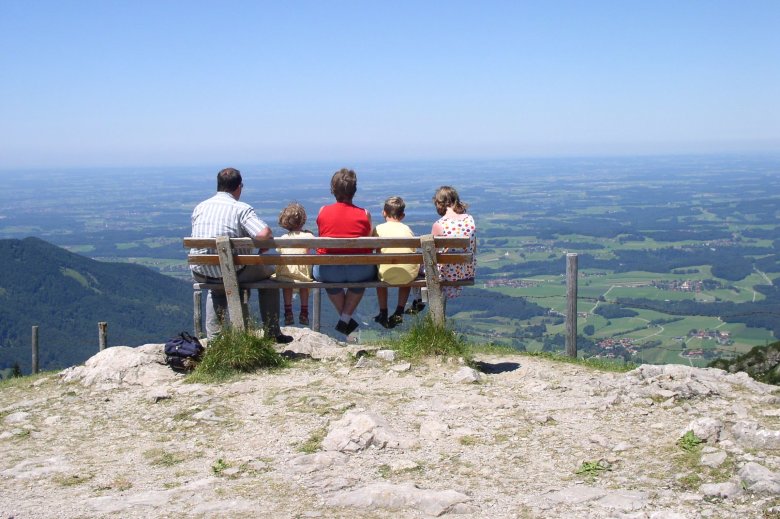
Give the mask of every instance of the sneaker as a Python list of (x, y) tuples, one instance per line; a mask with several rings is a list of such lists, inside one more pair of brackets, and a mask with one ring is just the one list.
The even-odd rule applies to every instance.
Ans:
[(406, 309), (404, 313), (410, 315), (414, 315), (422, 311), (426, 306), (424, 302), (420, 299), (416, 299), (412, 301), (410, 308)]
[(390, 328), (389, 324), (388, 317), (386, 313), (381, 313), (374, 317), (374, 321), (380, 324), (381, 326), (385, 328)]
[(345, 335), (348, 335), (347, 328), (348, 330), (348, 325), (345, 321), (341, 320), (340, 319), (335, 327), (337, 331)]
[(350, 319), (346, 329), (346, 335), (350, 335), (352, 333), (359, 327), (359, 323), (355, 320), (354, 319)]
[(285, 326), (289, 326), (294, 325), (294, 317), (292, 313), (285, 313), (284, 318), (284, 324)]
[(299, 324), (304, 325), (309, 325), (309, 318), (308, 314), (301, 313), (299, 316)]
[(277, 335), (276, 334), (275, 341), (277, 344), (286, 344), (290, 343), (295, 339), (291, 336), (287, 335), (281, 333)]
[(400, 314), (395, 313), (389, 317), (388, 322), (388, 327), (390, 328), (394, 328), (394, 327), (403, 323), (403, 316)]

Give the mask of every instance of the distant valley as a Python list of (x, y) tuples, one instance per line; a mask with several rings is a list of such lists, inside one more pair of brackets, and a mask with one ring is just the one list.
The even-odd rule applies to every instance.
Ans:
[[(398, 194), (407, 200), (407, 223), (418, 233), (426, 233), (437, 216), (429, 200), (439, 184), (455, 185), (478, 222), (478, 284), (447, 305), (453, 324), (473, 341), (510, 344), (522, 350), (562, 350), (563, 332), (565, 253), (576, 252), (579, 260), (578, 345), (582, 354), (646, 362), (703, 365), (718, 357), (730, 358), (755, 346), (775, 341), (780, 334), (780, 157), (772, 156), (651, 157), (353, 164), (359, 179), (356, 203), (369, 209), (377, 222), (385, 197)], [(132, 262), (153, 268), (173, 281), (189, 278), (180, 238), (189, 234), (189, 216), (195, 203), (213, 194), (217, 167), (134, 170), (26, 171), (1, 173), (8, 188), (0, 196), (0, 238), (37, 237), (102, 262)], [(293, 199), (307, 207), (312, 230), (318, 207), (331, 201), (327, 185), (332, 172), (343, 164), (270, 165), (239, 166), (245, 178), (244, 198), (281, 234), (276, 222), (279, 210)], [(181, 327), (190, 328), (191, 294), (185, 282), (182, 292), (173, 290), (168, 304), (181, 308)], [(363, 320), (369, 323), (377, 308), (370, 294), (359, 308)], [(365, 325), (361, 341), (380, 337), (384, 331)], [(121, 337), (122, 343), (132, 343), (133, 337)]]

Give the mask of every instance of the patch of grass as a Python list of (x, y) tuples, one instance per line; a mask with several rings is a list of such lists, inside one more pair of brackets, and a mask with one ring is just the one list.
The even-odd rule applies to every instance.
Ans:
[(381, 477), (385, 479), (389, 479), (392, 474), (392, 471), (390, 466), (386, 464), (383, 464), (378, 467), (378, 471)]
[(211, 467), (212, 472), (217, 476), (220, 476), (226, 469), (230, 468), (230, 464), (223, 459), (219, 457), (214, 463)]
[(317, 452), (321, 449), (322, 442), (326, 435), (326, 431), (324, 428), (320, 428), (313, 431), (307, 440), (299, 446), (298, 450), (307, 454), (311, 454)]
[(58, 474), (53, 477), (53, 482), (63, 487), (69, 487), (79, 485), (87, 482), (93, 479), (94, 475), (90, 474)]
[(473, 344), (470, 348), (473, 353), (478, 353), (492, 355), (512, 355), (522, 353), (521, 351), (511, 346), (507, 345), (492, 343), (488, 343), (484, 344)]
[(682, 476), (677, 479), (677, 483), (684, 489), (692, 491), (696, 490), (700, 487), (702, 483), (702, 478), (696, 473), (692, 472)]
[(603, 460), (598, 460), (596, 461), (584, 461), (575, 472), (575, 474), (586, 477), (590, 479), (596, 479), (594, 478), (603, 472), (611, 470), (610, 464)]
[(440, 326), (434, 323), (431, 315), (427, 314), (421, 318), (415, 319), (408, 330), (396, 339), (389, 342), (389, 346), (399, 352), (400, 356), (412, 359), (435, 356), (452, 357), (462, 357), (468, 362), (471, 358), (469, 347), (465, 340), (460, 336), (448, 325)]
[(687, 431), (679, 440), (678, 438), (677, 444), (680, 448), (687, 452), (694, 452), (700, 449), (700, 446), (704, 441), (695, 435), (693, 431)]
[(169, 452), (162, 449), (152, 449), (144, 452), (144, 457), (149, 461), (150, 465), (155, 466), (169, 467), (185, 461), (187, 457), (180, 453)]
[(468, 446), (476, 445), (478, 442), (477, 438), (471, 435), (466, 435), (459, 438), (458, 441), (461, 445)]
[(279, 368), (287, 366), (288, 362), (273, 347), (273, 339), (259, 336), (252, 328), (242, 331), (225, 326), (219, 336), (210, 341), (201, 361), (193, 372), (187, 378), (187, 382), (198, 383), (216, 383), (231, 379), (241, 373), (252, 372), (260, 369)]
[(7, 378), (0, 378), (0, 390), (16, 388), (25, 388), (42, 378), (47, 378), (45, 377), (56, 375), (59, 371), (44, 371), (37, 374), (30, 375), (14, 376)]
[(554, 361), (584, 366), (601, 371), (616, 372), (627, 372), (637, 368), (639, 366), (630, 362), (624, 362), (621, 360), (617, 360), (598, 358), (589, 358), (585, 359), (579, 358), (573, 358), (563, 354), (548, 352), (518, 352), (524, 355), (543, 358)]

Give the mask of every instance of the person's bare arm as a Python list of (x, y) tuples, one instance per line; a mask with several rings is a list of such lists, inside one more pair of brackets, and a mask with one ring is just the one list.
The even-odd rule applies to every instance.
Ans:
[[(253, 237), (253, 241), (257, 242), (258, 241), (273, 238), (273, 234), (270, 226), (266, 226), (263, 230), (259, 232)], [(265, 248), (259, 248), (258, 251), (260, 253), (264, 253), (269, 249)]]

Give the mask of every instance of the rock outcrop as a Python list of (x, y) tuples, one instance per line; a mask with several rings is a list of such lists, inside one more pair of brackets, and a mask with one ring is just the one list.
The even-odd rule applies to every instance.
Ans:
[(629, 373), (609, 373), (528, 356), (480, 356), (477, 371), (454, 362), (432, 361), (401, 363), (392, 352), (341, 343), (307, 330), (291, 329), (296, 337), (286, 354), (295, 360), (289, 369), (254, 373), (220, 385), (191, 384), (163, 364), (161, 345), (110, 348), (62, 374), (23, 378), (0, 388), (0, 517), (343, 517), (608, 518), (774, 517), (780, 515), (780, 398), (777, 387), (761, 384), (742, 374), (680, 366), (642, 366)]

